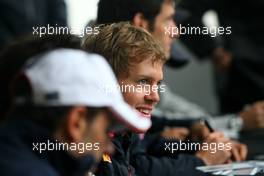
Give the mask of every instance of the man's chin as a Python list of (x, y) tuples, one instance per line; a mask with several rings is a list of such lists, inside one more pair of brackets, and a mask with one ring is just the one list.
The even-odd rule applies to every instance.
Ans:
[(151, 114), (146, 114), (140, 113), (140, 117), (150, 119), (151, 118)]

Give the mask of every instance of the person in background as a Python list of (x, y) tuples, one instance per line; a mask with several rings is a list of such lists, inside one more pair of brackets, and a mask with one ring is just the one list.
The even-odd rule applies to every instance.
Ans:
[(243, 1), (240, 3), (231, 2), (227, 0), (217, 0), (213, 1), (203, 0), (196, 1), (192, 0), (183, 0), (178, 5), (178, 7), (186, 11), (188, 14), (181, 25), (184, 26), (188, 25), (198, 27), (203, 27), (202, 18), (206, 11), (211, 10), (216, 12), (219, 25), (219, 33), (204, 35), (182, 35), (181, 41), (201, 59), (210, 58), (215, 69), (215, 87), (219, 102), (221, 113), (237, 113), (248, 106), (257, 102), (253, 107), (257, 107), (258, 111), (261, 111), (262, 116), (258, 123), (263, 127), (264, 118), (263, 115), (264, 110), (263, 106), (264, 94), (264, 76), (263, 44), (264, 36), (262, 32), (264, 30), (264, 26), (261, 22), (263, 17), (262, 9), (264, 8), (264, 4), (262, 0), (251, 1), (253, 2)]
[[(32, 34), (38, 35), (39, 29), (41, 27), (49, 27), (47, 26), (60, 27), (60, 26), (67, 27), (67, 14), (66, 5), (64, 0), (23, 0), (19, 1), (13, 0), (0, 0), (0, 12), (1, 16), (0, 23), (0, 50), (7, 44), (17, 38), (25, 35)], [(36, 29), (37, 33), (34, 29)]]

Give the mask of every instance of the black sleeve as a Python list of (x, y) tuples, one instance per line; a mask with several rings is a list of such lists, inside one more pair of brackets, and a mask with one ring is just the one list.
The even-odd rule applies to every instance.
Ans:
[(202, 176), (207, 175), (195, 169), (197, 168), (195, 167), (204, 165), (203, 161), (193, 156), (185, 154), (180, 154), (176, 157), (172, 158), (168, 157), (154, 157), (147, 154), (144, 147), (142, 142), (140, 140), (136, 140), (134, 144), (133, 145), (133, 149), (131, 153), (131, 163), (132, 165), (135, 169), (137, 175), (144, 176), (173, 176), (177, 175), (192, 176)]
[(152, 116), (151, 121), (152, 119), (152, 125), (150, 129), (149, 128), (148, 133), (153, 133), (161, 131), (166, 127), (183, 127), (190, 128), (193, 123), (196, 122), (197, 122), (198, 119), (167, 119), (164, 117), (160, 117)]
[[(144, 145), (137, 135), (133, 134), (133, 138), (128, 138), (133, 142), (129, 143), (129, 149), (124, 151), (124, 147), (121, 148), (122, 143), (127, 143), (123, 141), (116, 146), (115, 156), (111, 157), (111, 163), (106, 163), (103, 165), (99, 165), (97, 174), (104, 176), (129, 176), (127, 175), (136, 176), (177, 176), (175, 175), (183, 176), (181, 175), (188, 176), (203, 176), (208, 175), (195, 169), (198, 166), (203, 166), (204, 164), (201, 160), (195, 157), (190, 155), (182, 154), (178, 155), (173, 158), (169, 157), (155, 157), (147, 154)], [(116, 137), (114, 141), (118, 140)]]

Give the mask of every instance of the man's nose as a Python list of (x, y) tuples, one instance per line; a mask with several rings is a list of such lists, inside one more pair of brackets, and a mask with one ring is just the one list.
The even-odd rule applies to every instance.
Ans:
[(158, 90), (150, 90), (150, 92), (145, 94), (145, 98), (144, 96), (145, 100), (150, 101), (152, 101), (154, 103), (158, 103), (160, 99), (158, 92)]
[(175, 21), (173, 19), (171, 23), (171, 28), (172, 28), (176, 29), (173, 31), (176, 31), (172, 33), (171, 37), (174, 38), (179, 38), (180, 36), (180, 34), (178, 26), (177, 26)]

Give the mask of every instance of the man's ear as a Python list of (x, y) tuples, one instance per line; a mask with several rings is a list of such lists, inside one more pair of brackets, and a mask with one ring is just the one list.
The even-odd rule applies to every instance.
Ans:
[(79, 106), (77, 107), (73, 107), (68, 114), (66, 118), (66, 123), (65, 121), (66, 129), (66, 134), (68, 135), (70, 142), (80, 142), (84, 134), (87, 127), (87, 122), (88, 124), (86, 117), (87, 111), (85, 107)]
[(145, 29), (148, 29), (148, 22), (144, 17), (142, 13), (136, 13), (132, 20), (132, 24), (138, 27), (141, 27)]

